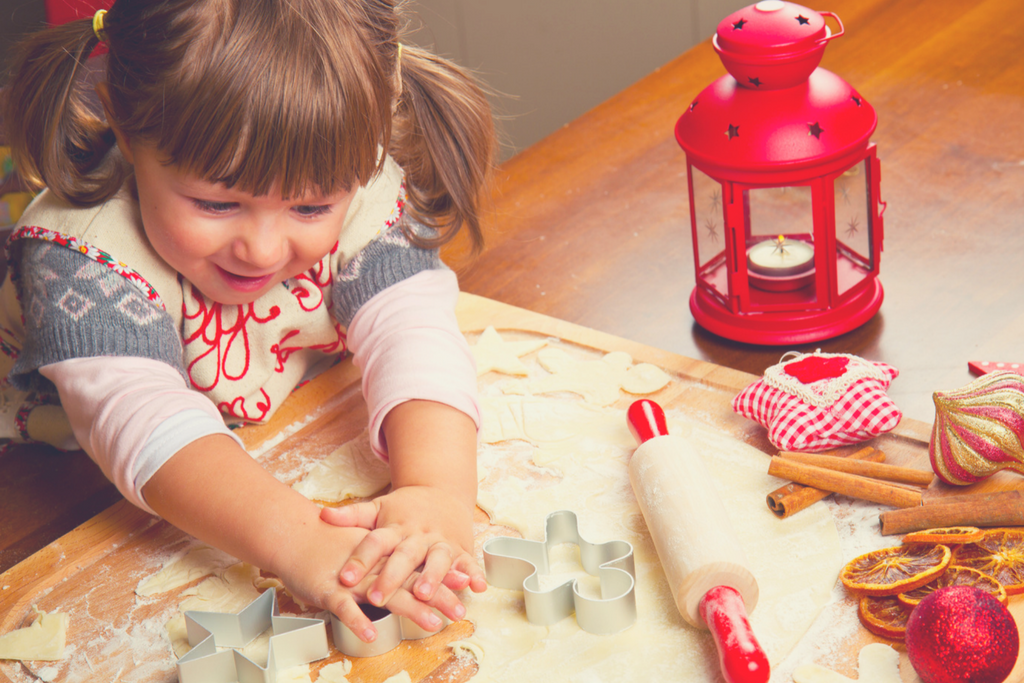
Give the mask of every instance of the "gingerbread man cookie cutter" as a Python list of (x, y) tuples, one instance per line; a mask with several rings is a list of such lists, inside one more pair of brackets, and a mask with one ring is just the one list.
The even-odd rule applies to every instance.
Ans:
[[(278, 670), (306, 664), (329, 656), (325, 622), (318, 618), (280, 617), (274, 588), (263, 593), (237, 614), (191, 611), (184, 613), (189, 644), (193, 648), (177, 661), (179, 683), (276, 683)], [(244, 655), (237, 649), (217, 649), (222, 648), (242, 648), (269, 628), (273, 631), (269, 644), (266, 666), (261, 666)]]
[[(610, 635), (626, 629), (636, 621), (635, 572), (633, 548), (627, 541), (619, 540), (602, 543), (591, 543), (580, 537), (577, 516), (572, 511), (564, 510), (548, 514), (545, 525), (545, 540), (537, 541), (503, 536), (489, 539), (482, 545), (487, 582), (496, 587), (523, 591), (527, 620), (540, 626), (554, 624), (575, 612), (578, 625), (585, 631), (600, 635)], [(549, 574), (549, 552), (553, 546), (564, 543), (578, 544), (581, 564), (586, 571), (600, 579), (600, 599), (581, 594), (577, 579), (570, 579), (550, 589), (541, 589), (540, 576)]]

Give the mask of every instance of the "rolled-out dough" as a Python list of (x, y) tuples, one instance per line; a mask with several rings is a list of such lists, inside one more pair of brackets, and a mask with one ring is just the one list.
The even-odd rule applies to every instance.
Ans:
[(46, 613), (35, 608), (36, 618), (30, 625), (0, 636), (0, 659), (46, 661), (56, 661), (63, 658), (69, 617), (66, 613), (56, 612)]
[(872, 643), (862, 648), (859, 654), (858, 680), (854, 680), (816, 664), (801, 665), (793, 673), (793, 683), (859, 683), (901, 683), (900, 670), (900, 654), (888, 645), (881, 643)]
[[(482, 387), (484, 435), (478, 458), (480, 480), (478, 502), (495, 524), (512, 526), (526, 538), (543, 539), (546, 515), (566, 508), (578, 513), (581, 534), (590, 542), (624, 539), (633, 545), (636, 565), (638, 620), (630, 629), (608, 637), (583, 632), (572, 617), (547, 627), (531, 625), (525, 618), (521, 592), (491, 588), (481, 594), (462, 594), (476, 632), (458, 645), (459, 652), (471, 653), (480, 663), (475, 681), (557, 680), (575, 683), (651, 680), (668, 683), (721, 683), (717, 656), (711, 634), (689, 627), (679, 615), (629, 483), (627, 462), (636, 445), (626, 425), (624, 408), (596, 406), (570, 394), (506, 396), (497, 382)], [(669, 410), (670, 431), (691, 440), (710, 472), (759, 583), (760, 599), (749, 620), (774, 666), (791, 650), (829, 600), (842, 562), (838, 535), (827, 508), (818, 505), (785, 520), (778, 520), (764, 504), (765, 495), (780, 484), (766, 474), (768, 456), (724, 434), (703, 427), (677, 411)], [(196, 594), (180, 608), (236, 612), (255, 596), (253, 568), (238, 564), (222, 576), (213, 576), (189, 591)], [(363, 451), (358, 445), (346, 445), (326, 472), (335, 490), (379, 490), (378, 484), (356, 460)], [(599, 360), (588, 368), (597, 372), (620, 373), (625, 364)], [(576, 572), (568, 558), (558, 555), (556, 565), (562, 576)], [(182, 632), (171, 632), (172, 639), (180, 647)], [(539, 376), (545, 371), (535, 367), (530, 372)]]
[[(528, 538), (542, 540), (546, 515), (567, 508), (578, 514), (581, 534), (590, 542), (624, 539), (633, 544), (636, 563), (638, 618), (633, 627), (613, 636), (598, 636), (580, 630), (572, 616), (550, 627), (534, 626), (525, 619), (521, 592), (491, 588), (481, 594), (462, 594), (476, 632), (458, 646), (479, 660), (476, 680), (492, 682), (535, 680), (629, 682), (640, 680), (695, 683), (721, 683), (712, 636), (689, 626), (680, 618), (628, 480), (627, 462), (636, 444), (627, 427), (624, 408), (596, 406), (569, 392), (554, 396), (506, 395), (499, 380), (482, 387), (483, 437), (478, 459), (480, 481), (478, 502), (495, 524), (512, 526)], [(828, 511), (823, 505), (779, 521), (764, 504), (765, 495), (779, 486), (778, 480), (766, 475), (768, 456), (734, 439), (690, 421), (683, 414), (669, 410), (670, 431), (691, 438), (710, 471), (757, 578), (762, 595), (750, 621), (773, 665), (781, 660), (805, 632), (824, 605), (828, 603), (842, 562), (838, 535)], [(606, 386), (628, 365), (621, 358), (610, 364), (598, 358), (585, 368), (614, 375), (596, 379)], [(528, 386), (545, 371), (535, 366), (526, 382)], [(339, 463), (338, 476), (347, 477), (348, 469)], [(563, 576), (574, 572), (566, 565)]]
[(530, 378), (529, 389), (536, 394), (569, 392), (578, 394), (591, 403), (601, 406), (611, 405), (621, 397), (620, 388), (632, 394), (645, 394), (652, 393), (662, 388), (670, 381), (670, 377), (662, 370), (650, 364), (642, 363), (634, 365), (632, 357), (627, 353), (619, 351), (609, 353), (598, 359), (591, 359), (574, 356), (559, 348), (549, 346), (541, 350), (538, 356), (539, 364), (551, 374)]
[(520, 341), (504, 341), (494, 327), (490, 326), (485, 329), (471, 349), (476, 363), (478, 376), (492, 371), (515, 376), (526, 376), (530, 373), (527, 367), (519, 358), (545, 346), (547, 342), (542, 339), (531, 339)]

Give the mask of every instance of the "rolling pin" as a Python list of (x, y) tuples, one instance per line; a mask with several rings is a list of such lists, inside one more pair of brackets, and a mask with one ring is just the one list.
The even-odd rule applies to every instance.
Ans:
[(767, 683), (770, 677), (770, 665), (751, 629), (746, 613), (756, 605), (758, 594), (756, 579), (746, 567), (746, 558), (739, 546), (710, 476), (699, 456), (684, 438), (668, 434), (664, 412), (657, 403), (644, 399), (633, 402), (626, 413), (629, 427), (639, 444), (628, 464), (631, 484), (652, 537), (678, 609), (685, 621), (697, 628), (708, 629), (714, 637), (723, 674), (727, 683)]

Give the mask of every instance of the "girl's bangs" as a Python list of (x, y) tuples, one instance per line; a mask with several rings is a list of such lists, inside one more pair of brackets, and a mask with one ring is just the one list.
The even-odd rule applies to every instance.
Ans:
[[(186, 66), (181, 76), (162, 92), (158, 119), (148, 121), (149, 137), (179, 169), (202, 178), (257, 195), (280, 191), (285, 198), (329, 194), (368, 182), (383, 163), (380, 149), (386, 149), (390, 132), (390, 92), (380, 92), (381, 79), (369, 50), (362, 59), (352, 53), (351, 47), (310, 40), (308, 32), (283, 31), (279, 23), (276, 42), (258, 27), (248, 32), (236, 25), (227, 39)], [(262, 42), (261, 49), (252, 49), (254, 39)]]

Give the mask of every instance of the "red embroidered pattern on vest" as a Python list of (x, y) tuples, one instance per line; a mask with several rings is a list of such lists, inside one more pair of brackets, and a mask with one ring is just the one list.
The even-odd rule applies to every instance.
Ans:
[[(239, 380), (248, 372), (251, 354), (246, 326), (250, 320), (258, 324), (269, 322), (280, 315), (280, 309), (276, 306), (271, 308), (264, 318), (256, 313), (254, 303), (226, 307), (219, 303), (214, 302), (208, 308), (205, 301), (192, 290), (192, 297), (197, 306), (196, 313), (190, 314), (183, 302), (183, 316), (190, 320), (200, 319), (200, 323), (194, 333), (183, 339), (183, 343), (187, 346), (193, 343), (202, 343), (208, 348), (191, 361), (186, 369), (194, 387), (201, 391), (210, 391), (219, 383), (222, 373), (226, 380)], [(192, 371), (194, 367), (212, 353), (217, 353), (216, 371), (211, 384), (200, 384)], [(240, 372), (234, 376), (229, 373), (226, 362), (235, 343), (242, 343), (244, 351), (244, 361)], [(236, 310), (234, 323), (229, 326), (225, 324), (224, 308)]]

